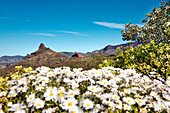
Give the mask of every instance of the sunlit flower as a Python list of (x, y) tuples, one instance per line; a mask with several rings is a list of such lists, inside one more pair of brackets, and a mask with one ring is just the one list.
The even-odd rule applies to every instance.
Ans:
[(131, 106), (126, 104), (124, 104), (124, 110), (130, 110), (131, 108)]
[(45, 100), (48, 101), (54, 99), (58, 98), (57, 97), (57, 88), (50, 88), (49, 90), (48, 88), (44, 94)]
[(0, 97), (5, 96), (6, 96), (7, 92), (6, 91), (2, 91), (1, 93), (0, 91)]
[(34, 93), (30, 95), (29, 95), (26, 100), (28, 103), (33, 101), (34, 98), (35, 100), (35, 94)]
[(137, 99), (135, 100), (138, 105), (141, 106), (146, 104), (146, 100), (144, 99)]
[(43, 108), (45, 104), (44, 101), (43, 102), (40, 98), (36, 98), (38, 99), (35, 99), (35, 101), (34, 105), (36, 108), (37, 109)]
[(2, 108), (2, 104), (0, 104), (0, 113), (4, 113)]
[(62, 104), (62, 108), (66, 110), (71, 110), (76, 106), (77, 102), (77, 100), (73, 98), (69, 98), (69, 99), (64, 100)]
[(92, 101), (88, 99), (86, 99), (82, 102), (84, 103), (83, 106), (86, 110), (88, 109), (92, 109), (94, 105)]
[(14, 104), (10, 106), (12, 107), (7, 110), (9, 111), (13, 111), (15, 113), (26, 113), (25, 109), (26, 107), (27, 106), (23, 106), (23, 103), (19, 104), (21, 103), (16, 103), (18, 104)]
[(123, 101), (124, 101), (130, 105), (136, 104), (135, 103), (135, 102), (133, 98), (129, 97), (123, 97)]

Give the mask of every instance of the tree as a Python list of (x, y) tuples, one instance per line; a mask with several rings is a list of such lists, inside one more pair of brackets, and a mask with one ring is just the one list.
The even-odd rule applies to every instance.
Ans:
[(151, 42), (149, 41), (154, 40), (156, 42), (170, 42), (170, 0), (169, 3), (163, 2), (161, 2), (161, 6), (157, 8), (153, 8), (151, 13), (146, 14), (146, 18), (140, 23), (144, 23), (144, 26), (142, 27), (130, 23), (125, 25), (125, 30), (123, 30), (121, 31), (123, 38), (124, 42), (126, 40), (136, 41), (144, 43)]

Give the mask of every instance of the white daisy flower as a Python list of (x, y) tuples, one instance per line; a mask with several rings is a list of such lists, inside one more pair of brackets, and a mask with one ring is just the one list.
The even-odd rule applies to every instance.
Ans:
[(1, 92), (0, 93), (0, 97), (5, 96), (6, 96), (7, 92), (8, 91), (3, 91)]
[(30, 80), (34, 80), (35, 78), (35, 76), (33, 75), (31, 75), (28, 77)]
[(122, 101), (118, 100), (117, 102), (116, 100), (116, 104), (115, 107), (119, 109), (122, 109)]
[(146, 100), (144, 99), (138, 99), (138, 98), (135, 100), (138, 105), (141, 106), (146, 104)]
[(39, 109), (44, 107), (45, 104), (46, 103), (39, 98), (36, 98), (38, 99), (35, 99), (35, 101), (34, 105), (36, 109)]
[(18, 94), (14, 91), (10, 91), (8, 95), (8, 97), (14, 97)]
[(22, 103), (19, 103), (11, 105), (11, 108), (8, 109), (8, 111), (13, 111), (15, 113), (26, 113), (25, 108), (27, 107), (22, 105), (24, 104)]
[(35, 100), (35, 94), (34, 93), (30, 95), (29, 95), (26, 100), (28, 103), (33, 101), (34, 98)]
[(87, 99), (85, 99), (85, 101), (84, 99), (82, 103), (84, 103), (83, 106), (86, 110), (88, 109), (92, 109), (94, 105), (94, 104), (91, 100)]
[(66, 110), (70, 110), (69, 111), (73, 109), (76, 105), (77, 104), (77, 100), (74, 98), (71, 98), (64, 100), (62, 104), (62, 109)]
[(135, 103), (135, 102), (133, 98), (129, 97), (123, 97), (123, 101), (129, 104), (130, 105), (136, 104)]
[(124, 104), (124, 110), (130, 110), (131, 108), (131, 106), (126, 104)]
[(115, 95), (110, 96), (113, 98), (111, 99), (118, 100), (121, 98), (119, 96), (114, 94)]
[(0, 113), (4, 113), (2, 108), (2, 104), (0, 104)]
[(45, 93), (44, 94), (45, 100), (48, 101), (53, 99), (57, 99), (57, 88), (54, 87), (54, 88), (47, 89)]

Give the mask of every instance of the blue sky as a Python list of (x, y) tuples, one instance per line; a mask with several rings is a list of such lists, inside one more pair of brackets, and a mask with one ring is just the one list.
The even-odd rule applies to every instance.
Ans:
[(0, 56), (7, 55), (24, 55), (28, 54), (37, 50), (40, 43), (44, 43), (48, 47), (55, 51), (59, 52), (63, 51), (76, 52), (90, 52), (94, 50), (101, 49), (108, 45), (115, 45), (127, 42), (122, 41), (121, 30), (125, 27), (123, 26), (131, 21), (134, 24), (141, 24), (141, 22), (145, 17), (147, 13), (151, 12), (152, 8), (160, 5), (161, 0), (0, 0)]

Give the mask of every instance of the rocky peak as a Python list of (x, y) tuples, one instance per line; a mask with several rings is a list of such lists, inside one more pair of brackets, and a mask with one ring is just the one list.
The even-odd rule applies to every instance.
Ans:
[(39, 49), (43, 49), (46, 48), (44, 44), (42, 42), (39, 47)]
[(24, 57), (24, 59), (33, 58), (31, 57), (37, 56), (42, 53), (51, 49), (48, 48), (47, 49), (43, 43), (41, 43), (38, 50), (30, 54), (26, 54), (28, 55)]
[(72, 58), (79, 58), (84, 57), (84, 56), (75, 52), (72, 56)]

